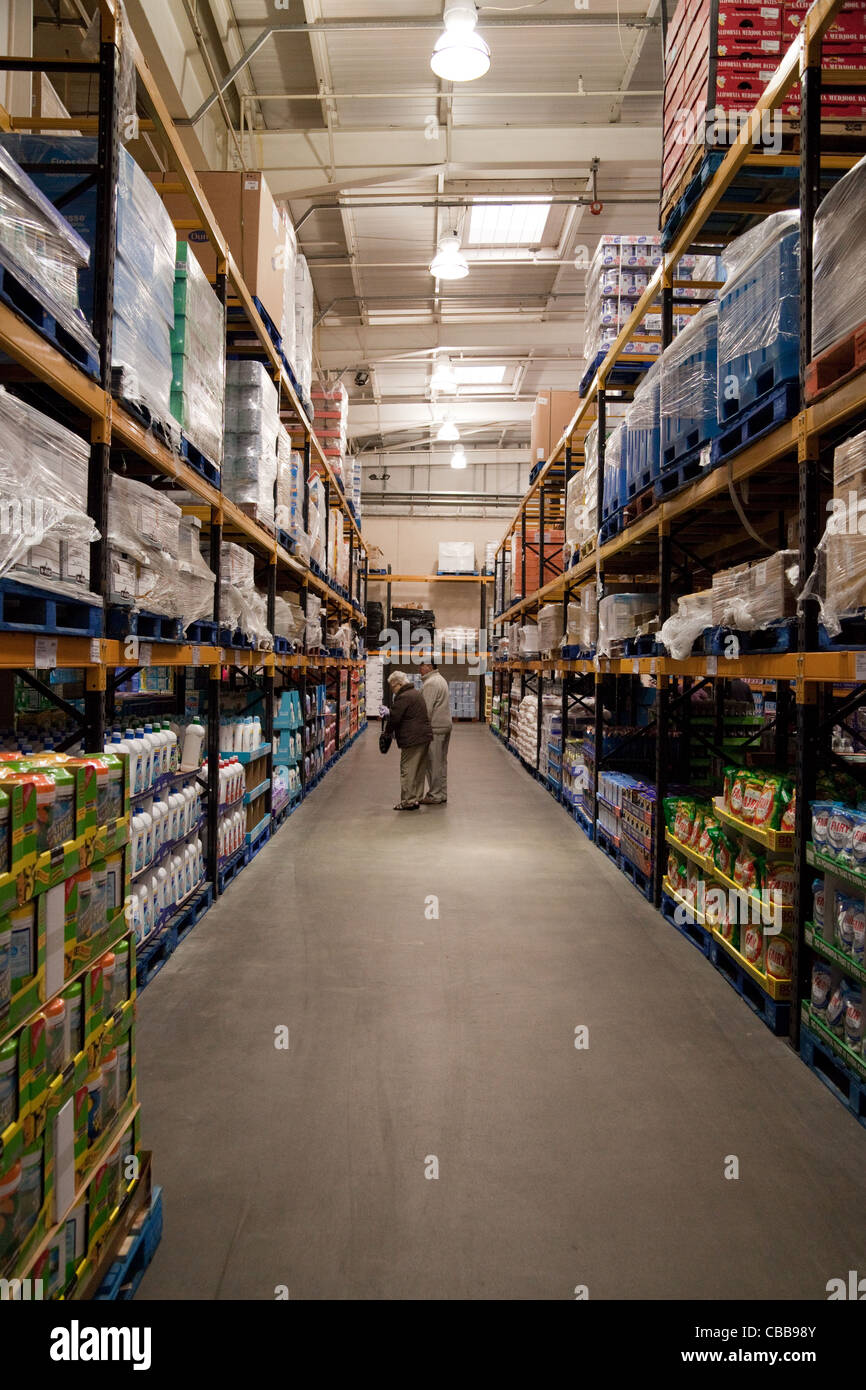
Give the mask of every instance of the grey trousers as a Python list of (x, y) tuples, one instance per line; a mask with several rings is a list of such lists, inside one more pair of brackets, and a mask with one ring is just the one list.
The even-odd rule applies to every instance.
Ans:
[(401, 749), (400, 766), (401, 790), (401, 800), (404, 805), (417, 803), (424, 794), (424, 774), (428, 748), (426, 744)]
[(429, 785), (428, 793), (434, 800), (442, 802), (447, 801), (447, 760), (451, 734), (451, 729), (444, 732), (434, 732), (433, 739), (427, 751), (426, 770), (426, 778)]

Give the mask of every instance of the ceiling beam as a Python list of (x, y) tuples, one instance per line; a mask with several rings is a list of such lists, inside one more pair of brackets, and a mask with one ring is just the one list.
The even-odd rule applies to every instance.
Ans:
[(321, 129), (258, 132), (255, 137), (258, 167), (265, 171), (274, 196), (284, 198), (307, 196), (312, 177), (321, 180), (322, 169), (334, 165), (334, 187), (347, 187), (362, 175), (380, 181), (400, 170), (405, 177), (432, 176), (445, 168), (450, 177), (471, 174), (504, 180), (525, 177), (574, 176), (575, 170), (587, 169), (594, 155), (601, 160), (602, 175), (612, 165), (658, 164), (662, 141), (661, 128), (653, 125), (608, 125), (598, 126), (545, 127), (541, 126), (453, 127), (450, 138), (452, 158), (443, 166), (439, 142), (426, 139), (423, 129), (350, 128), (328, 132)]

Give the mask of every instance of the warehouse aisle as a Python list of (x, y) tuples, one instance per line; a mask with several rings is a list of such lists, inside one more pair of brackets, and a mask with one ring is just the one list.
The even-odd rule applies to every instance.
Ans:
[[(372, 727), (166, 966), (139, 1002), (139, 1083), (145, 1146), (155, 1151), (155, 1179), (165, 1190), (165, 1234), (139, 1298), (272, 1299), (281, 1285), (292, 1299), (571, 1299), (580, 1284), (595, 1298), (824, 1298), (827, 1280), (866, 1267), (866, 1250), (850, 1218), (862, 1196), (862, 1131), (780, 1040), (774, 1039), (698, 952), (654, 912), (484, 728), (454, 727), (449, 806), (396, 815), (397, 758), (381, 758)], [(588, 1028), (588, 1049), (574, 1048), (578, 1027)], [(289, 1029), (289, 1050), (274, 1046), (282, 1028)]]

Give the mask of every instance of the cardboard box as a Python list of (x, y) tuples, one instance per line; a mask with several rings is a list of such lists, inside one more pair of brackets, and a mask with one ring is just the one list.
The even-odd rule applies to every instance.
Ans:
[(531, 457), (533, 466), (540, 461), (546, 461), (551, 451), (559, 441), (577, 409), (580, 399), (579, 392), (560, 391), (555, 390), (541, 393), (537, 396), (531, 419)]
[[(250, 293), (260, 300), (279, 332), (283, 316), (286, 240), (285, 225), (263, 175), (257, 171), (203, 172), (197, 174), (205, 196), (225, 237)], [(178, 240), (191, 243), (211, 283), (216, 277), (216, 254), (203, 230), (178, 230)], [(195, 220), (197, 216), (186, 194), (168, 194), (164, 199), (166, 208), (175, 223)], [(176, 175), (154, 176), (156, 184), (176, 182)]]

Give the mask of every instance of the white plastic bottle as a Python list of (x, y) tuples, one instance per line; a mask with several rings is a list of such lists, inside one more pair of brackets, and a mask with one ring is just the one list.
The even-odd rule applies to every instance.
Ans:
[(252, 737), (251, 748), (254, 750), (262, 746), (263, 740), (261, 721), (259, 716), (254, 716), (252, 720)]
[(148, 885), (146, 881), (142, 881), (139, 885), (138, 890), (138, 894), (140, 906), (142, 926), (142, 937), (146, 938), (152, 930), (153, 923), (149, 889)]
[(245, 833), (245, 816), (243, 811), (240, 809), (234, 813), (237, 825), (236, 848), (240, 849), (244, 843)]
[(196, 790), (194, 785), (191, 783), (184, 788), (184, 796), (186, 804), (185, 829), (184, 833), (188, 834), (194, 829), (197, 819), (196, 807), (197, 799)]
[(204, 860), (202, 840), (196, 837), (194, 844), (196, 859), (196, 882), (199, 883), (204, 880)]
[(168, 752), (168, 769), (170, 773), (174, 773), (178, 771), (179, 763), (179, 750), (178, 733), (171, 723), (167, 720), (163, 722), (163, 729), (167, 732)]
[(201, 753), (206, 731), (203, 726), (198, 720), (193, 720), (185, 731), (181, 764), (181, 771), (197, 771), (201, 762)]
[(173, 906), (169, 893), (169, 876), (164, 866), (160, 866), (156, 874), (160, 907), (161, 912), (168, 912)]
[(130, 912), (132, 928), (137, 942), (141, 940), (143, 935), (143, 926), (141, 912), (141, 907), (139, 893), (136, 891), (131, 894), (130, 903)]
[(153, 858), (153, 819), (151, 813), (144, 809), (141, 813), (144, 824), (144, 866), (149, 865)]
[(141, 750), (136, 740), (132, 728), (126, 728), (121, 745), (122, 749), (128, 753), (129, 760), (130, 795), (139, 795), (143, 789), (141, 784), (143, 775), (140, 757)]
[(155, 858), (158, 854), (162, 843), (162, 826), (163, 818), (162, 803), (158, 800), (154, 800), (149, 809), (152, 823), (151, 828), (151, 857)]
[(145, 867), (146, 839), (146, 824), (143, 812), (139, 811), (132, 817), (133, 847), (133, 874), (137, 874)]

